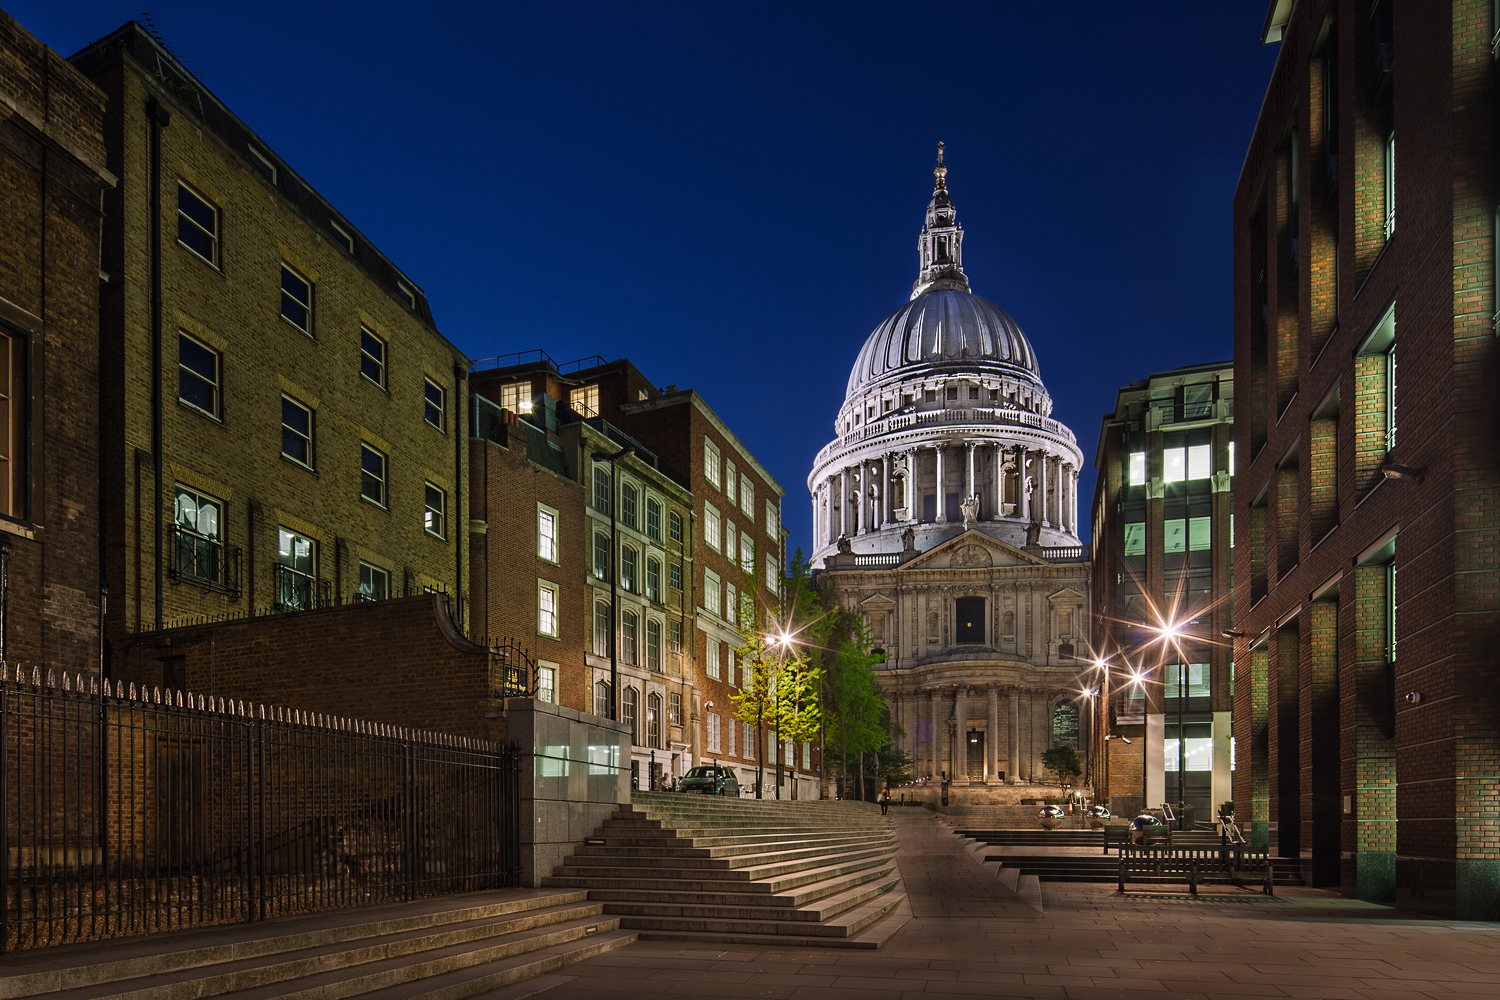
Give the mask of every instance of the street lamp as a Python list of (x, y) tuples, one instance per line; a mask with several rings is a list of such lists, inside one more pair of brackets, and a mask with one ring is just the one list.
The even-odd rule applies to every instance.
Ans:
[(617, 462), (633, 457), (634, 447), (630, 446), (605, 459), (610, 463), (609, 506), (611, 528), (609, 565), (610, 581), (610, 632), (609, 641), (610, 663), (610, 691), (609, 704), (611, 721), (619, 721), (619, 712), (617, 648), (618, 632), (618, 602), (617, 598), (618, 576), (617, 562), (618, 554), (616, 505), (618, 496), (617, 483)]

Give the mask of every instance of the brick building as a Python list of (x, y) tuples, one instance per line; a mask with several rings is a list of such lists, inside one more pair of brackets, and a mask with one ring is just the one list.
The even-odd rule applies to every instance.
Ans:
[(463, 623), (466, 526), (453, 515), (465, 509), (466, 360), (436, 329), (422, 288), (385, 256), (140, 26), (133, 21), (71, 58), (109, 98), (103, 133), (108, 165), (122, 183), (106, 197), (100, 330), (104, 378), (100, 410), (103, 552), (109, 591), (106, 638), (120, 657), (122, 637), (196, 619), (310, 609), (438, 591), (452, 595), (456, 619)]
[[(1231, 687), (1232, 650), (1220, 636), (1233, 626), (1232, 582), (1233, 368), (1229, 361), (1156, 373), (1119, 389), (1114, 409), (1103, 418), (1094, 466), (1098, 471), (1093, 505), (1092, 650), (1105, 669), (1095, 675), (1094, 685), (1110, 694), (1105, 711), (1098, 714), (1091, 744), (1106, 762), (1095, 773), (1096, 786), (1117, 815), (1128, 817), (1147, 806), (1191, 804), (1200, 819), (1232, 796)], [(1163, 643), (1158, 626), (1181, 622), (1182, 639)]]
[[(744, 681), (732, 650), (742, 642), (736, 629), (747, 593), (778, 591), (785, 561), (779, 485), (695, 392), (657, 387), (629, 362), (592, 358), (559, 366), (541, 351), (480, 363), (470, 377), (478, 411), (499, 408), (497, 415), (475, 417), (486, 450), (511, 449), (490, 489), (515, 491), (510, 510), (534, 507), (539, 526), (555, 515), (562, 566), (541, 556), (542, 532), (507, 532), (512, 541), (496, 539), (494, 494), (482, 514), (477, 484), (473, 494), (476, 562), (471, 590), (497, 622), (528, 636), (537, 632), (543, 603), (556, 600), (559, 639), (539, 634), (531, 643), (541, 663), (553, 648), (562, 659), (557, 690), (564, 706), (608, 714), (611, 655), (620, 680), (620, 717), (636, 731), (633, 765), (643, 785), (652, 763), (679, 773), (702, 757), (735, 764), (746, 788), (754, 782), (756, 734), (731, 718), (730, 694)], [(813, 750), (793, 747), (789, 761), (801, 775), (800, 795), (815, 794)], [(537, 572), (503, 579), (498, 567), (530, 562)], [(523, 439), (527, 457), (523, 466), (515, 443)], [(480, 579), (487, 564), (494, 586)], [(581, 644), (564, 637), (586, 635)]]
[(83, 75), (0, 11), (0, 395), (0, 659), (44, 664), (70, 671), (97, 672), (100, 659), (99, 624), (102, 598), (98, 542), (98, 412), (100, 361), (97, 338), (100, 283), (110, 278), (98, 267), (101, 196), (116, 180), (106, 165), (103, 129), (106, 96)]
[(1458, 917), (1495, 918), (1500, 908), (1500, 825), (1495, 774), (1500, 767), (1500, 712), (1495, 651), (1500, 645), (1497, 418), (1496, 270), (1496, 26), (1491, 2), (1278, 2), (1268, 12), (1266, 38), (1282, 45), (1235, 197), (1235, 379), (1241, 390), (1235, 437), (1243, 459), (1235, 487), (1237, 608), (1235, 659), (1236, 804), (1282, 855), (1300, 856), (1309, 880), (1367, 899)]

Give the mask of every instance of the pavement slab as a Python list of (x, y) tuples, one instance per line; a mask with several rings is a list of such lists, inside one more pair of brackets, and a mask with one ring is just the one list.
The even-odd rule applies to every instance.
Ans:
[[(983, 855), (963, 850), (962, 841), (922, 814), (893, 811), (902, 848), (896, 856), (914, 916), (880, 951), (864, 952), (671, 942), (639, 942), (572, 966), (534, 997), (538, 1000), (610, 1000), (653, 993), (676, 998), (764, 997), (791, 1000), (970, 1000), (982, 996), (1023, 1000), (1242, 1000), (1259, 997), (1353, 1000), (1462, 1000), (1500, 996), (1500, 924), (1438, 920), (1309, 888), (1281, 888), (1273, 898), (1250, 892), (1199, 897), (1118, 897), (1112, 885), (1046, 883), (1040, 912), (982, 865)], [(485, 1000), (512, 1000), (498, 993)]]

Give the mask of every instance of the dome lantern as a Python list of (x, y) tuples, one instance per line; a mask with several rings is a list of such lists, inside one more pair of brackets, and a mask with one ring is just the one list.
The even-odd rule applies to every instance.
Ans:
[(963, 231), (956, 219), (956, 209), (947, 189), (946, 180), (947, 168), (944, 162), (945, 143), (939, 142), (933, 194), (926, 213), (926, 223), (919, 237), (919, 278), (913, 283), (912, 300), (930, 291), (949, 289), (969, 291), (968, 280), (962, 269), (961, 250)]

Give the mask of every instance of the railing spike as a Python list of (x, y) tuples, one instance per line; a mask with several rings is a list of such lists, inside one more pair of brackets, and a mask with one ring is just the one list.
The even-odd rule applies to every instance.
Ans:
[(128, 697), (131, 701), (136, 700), (136, 686), (134, 681), (129, 682), (129, 693)]
[(0, 660), (0, 681), (9, 681), (10, 677), (10, 671), (8, 662)]
[(266, 718), (266, 710), (264, 704), (258, 704), (258, 716), (260, 720), (264, 721)]
[(63, 671), (62, 676), (62, 683), (63, 691), (66, 692), (71, 693), (70, 679), (67, 671)]
[(46, 684), (49, 689), (55, 688), (55, 681), (53, 669), (50, 666), (46, 674)]
[(153, 695), (148, 695), (147, 700), (152, 700), (156, 704), (161, 704), (161, 690), (159, 686), (153, 686)]

